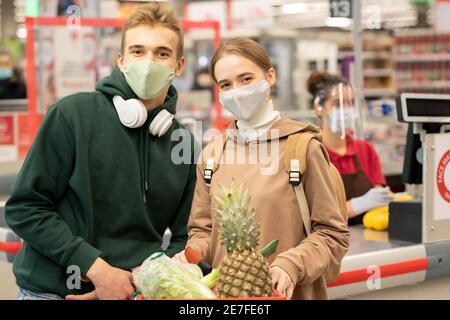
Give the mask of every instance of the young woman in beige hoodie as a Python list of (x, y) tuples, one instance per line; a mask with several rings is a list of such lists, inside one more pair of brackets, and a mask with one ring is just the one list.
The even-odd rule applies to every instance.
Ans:
[[(209, 145), (202, 151), (197, 168), (197, 180), (188, 228), (189, 238), (187, 245), (195, 250), (214, 267), (219, 266), (227, 251), (220, 241), (216, 217), (214, 196), (221, 196), (220, 185), (228, 186), (233, 182), (236, 186), (242, 185), (249, 190), (251, 197), (249, 207), (255, 209), (260, 229), (260, 248), (275, 239), (279, 239), (277, 253), (269, 258), (272, 282), (275, 288), (290, 299), (328, 299), (324, 274), (326, 270), (339, 264), (347, 251), (349, 243), (349, 234), (345, 217), (341, 214), (329, 171), (326, 152), (321, 142), (321, 133), (318, 127), (281, 117), (274, 109), (271, 94), (276, 82), (276, 72), (265, 50), (255, 41), (245, 38), (237, 38), (222, 43), (212, 58), (210, 71), (213, 79), (218, 84), (221, 104), (237, 118), (227, 130), (224, 147), (221, 155), (220, 164), (215, 172), (209, 185), (203, 178), (207, 160), (223, 146), (219, 139)], [(307, 130), (315, 135), (307, 150), (307, 169), (303, 177), (305, 192), (311, 214), (312, 233), (306, 236), (295, 191), (289, 181), (289, 176), (283, 165), (287, 136)], [(185, 261), (184, 252), (180, 252), (174, 259)]]

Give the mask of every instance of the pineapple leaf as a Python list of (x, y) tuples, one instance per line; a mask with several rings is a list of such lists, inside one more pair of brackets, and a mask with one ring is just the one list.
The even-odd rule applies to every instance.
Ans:
[(223, 243), (229, 252), (256, 249), (259, 239), (259, 227), (256, 221), (256, 213), (253, 208), (250, 212), (248, 208), (250, 197), (250, 193), (242, 184), (238, 187), (235, 187), (234, 180), (229, 187), (220, 186), (220, 190), (223, 196), (213, 196), (217, 203), (217, 205), (214, 209), (217, 214), (217, 219), (220, 229), (220, 236)]

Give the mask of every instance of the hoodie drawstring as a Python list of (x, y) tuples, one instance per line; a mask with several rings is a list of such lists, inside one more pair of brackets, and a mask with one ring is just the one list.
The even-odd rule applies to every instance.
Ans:
[(147, 126), (145, 126), (144, 133), (145, 137), (144, 154), (144, 187), (145, 193), (146, 195), (149, 189), (148, 176), (149, 154), (149, 130)]
[(140, 140), (139, 150), (140, 166), (140, 181), (141, 193), (143, 198), (143, 202), (146, 203), (146, 198), (145, 185), (144, 178), (145, 174), (144, 172), (145, 160), (143, 160), (144, 150), (144, 144), (145, 144), (144, 140), (145, 130), (141, 127), (139, 140)]
[(149, 151), (149, 135), (148, 126), (144, 125), (141, 129), (140, 136), (140, 175), (141, 191), (144, 203), (147, 203), (147, 193), (149, 189), (148, 176)]

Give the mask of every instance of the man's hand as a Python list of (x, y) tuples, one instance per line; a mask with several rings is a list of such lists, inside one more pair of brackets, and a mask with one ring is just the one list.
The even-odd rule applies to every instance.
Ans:
[(291, 279), (288, 273), (281, 268), (277, 266), (270, 267), (270, 271), (272, 282), (273, 287), (281, 294), (285, 295), (289, 301), (292, 298), (294, 287), (293, 281)]
[(107, 262), (100, 258), (97, 259), (88, 271), (86, 275), (89, 280), (91, 280), (95, 287), (95, 291), (82, 295), (70, 295), (66, 296), (66, 300), (94, 300), (98, 299), (103, 300), (128, 300), (134, 295), (134, 288), (132, 282), (132, 276), (130, 272), (126, 271), (110, 266)]
[(188, 262), (185, 255), (185, 250), (182, 251), (173, 256), (172, 259), (178, 262), (183, 263), (188, 263)]
[(86, 294), (80, 295), (67, 295), (65, 299), (68, 300), (97, 300), (99, 299), (96, 294), (95, 290)]

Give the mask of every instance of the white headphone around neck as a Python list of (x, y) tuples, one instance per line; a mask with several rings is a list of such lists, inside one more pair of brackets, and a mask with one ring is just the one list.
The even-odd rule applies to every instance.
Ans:
[[(125, 100), (119, 96), (113, 96), (113, 103), (118, 114), (121, 123), (125, 126), (131, 128), (137, 128), (142, 126), (146, 122), (147, 118), (148, 112), (143, 103), (137, 99), (131, 99)], [(149, 131), (152, 135), (160, 137), (164, 135), (172, 125), (174, 116), (164, 108), (155, 117), (150, 124)]]

